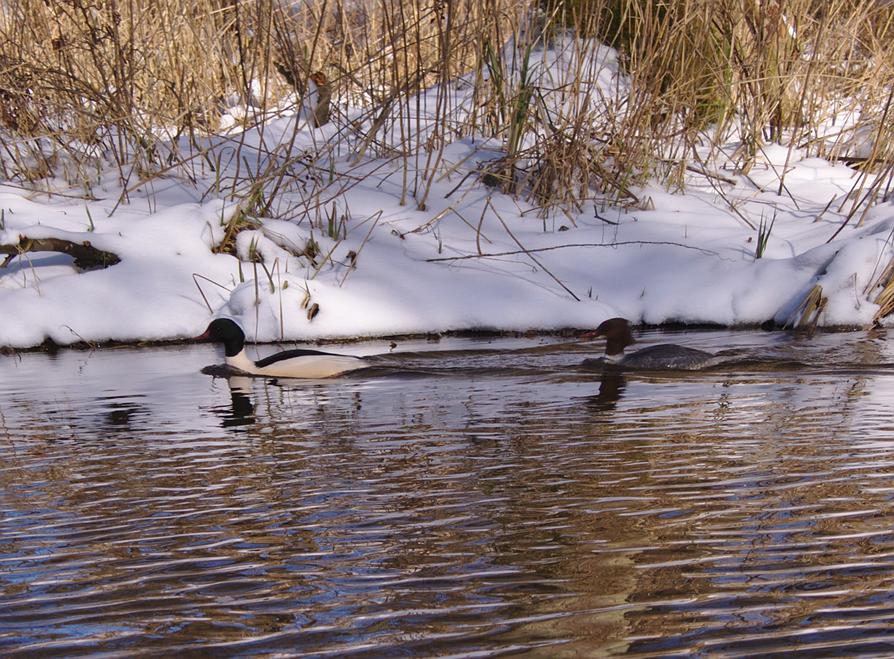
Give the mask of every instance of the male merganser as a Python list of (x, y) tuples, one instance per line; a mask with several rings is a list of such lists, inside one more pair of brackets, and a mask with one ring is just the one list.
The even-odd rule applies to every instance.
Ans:
[(720, 363), (725, 360), (724, 357), (703, 351), (674, 344), (664, 344), (647, 347), (630, 354), (625, 354), (624, 349), (635, 342), (628, 321), (623, 318), (611, 318), (601, 323), (594, 332), (583, 335), (587, 337), (605, 337), (606, 341), (605, 354), (602, 362), (607, 365), (636, 369), (663, 369), (696, 370)]
[(225, 318), (213, 320), (202, 335), (195, 337), (195, 340), (205, 340), (224, 343), (226, 365), (243, 373), (253, 375), (292, 378), (324, 378), (369, 366), (368, 362), (358, 357), (304, 349), (286, 350), (255, 361), (248, 356), (244, 348), (246, 335), (235, 321)]

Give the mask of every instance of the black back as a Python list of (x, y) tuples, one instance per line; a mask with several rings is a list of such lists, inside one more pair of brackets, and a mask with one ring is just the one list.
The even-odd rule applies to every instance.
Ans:
[(321, 351), (304, 349), (291, 349), (268, 356), (255, 362), (257, 367), (262, 368), (283, 360), (305, 356), (325, 356), (354, 357), (349, 355), (338, 355), (334, 353), (330, 353)]

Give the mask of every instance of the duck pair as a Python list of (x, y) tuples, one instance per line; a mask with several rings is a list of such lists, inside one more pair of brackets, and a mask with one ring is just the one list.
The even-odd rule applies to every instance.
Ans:
[[(371, 366), (368, 361), (358, 357), (305, 349), (286, 350), (258, 360), (252, 360), (246, 353), (244, 331), (232, 320), (223, 318), (212, 321), (204, 333), (194, 339), (223, 343), (227, 365), (243, 373), (262, 376), (297, 378), (324, 378)], [(584, 334), (583, 338), (605, 337), (606, 345), (603, 363), (617, 367), (639, 369), (678, 369), (691, 370), (705, 367), (715, 362), (717, 358), (710, 353), (677, 345), (659, 345), (648, 347), (630, 354), (625, 354), (625, 348), (635, 342), (628, 320), (621, 318), (612, 318), (601, 323), (593, 332)]]

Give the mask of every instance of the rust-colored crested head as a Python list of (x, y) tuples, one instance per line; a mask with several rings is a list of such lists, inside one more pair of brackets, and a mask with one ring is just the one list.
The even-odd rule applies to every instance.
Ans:
[(605, 351), (606, 355), (611, 356), (617, 355), (623, 353), (625, 348), (635, 342), (632, 333), (629, 322), (625, 319), (620, 317), (616, 317), (604, 321), (595, 329), (594, 336), (599, 337), (604, 337), (606, 340), (606, 347)]

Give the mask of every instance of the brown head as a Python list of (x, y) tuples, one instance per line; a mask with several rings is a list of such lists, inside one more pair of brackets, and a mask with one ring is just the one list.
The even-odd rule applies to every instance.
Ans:
[(603, 321), (591, 335), (595, 337), (604, 337), (606, 340), (605, 354), (610, 357), (623, 354), (625, 348), (635, 342), (632, 333), (629, 322), (624, 318), (616, 317)]

